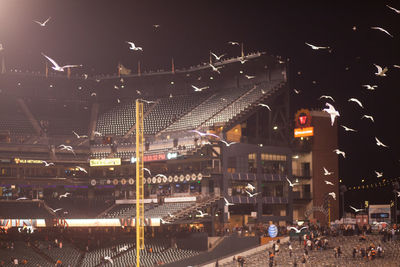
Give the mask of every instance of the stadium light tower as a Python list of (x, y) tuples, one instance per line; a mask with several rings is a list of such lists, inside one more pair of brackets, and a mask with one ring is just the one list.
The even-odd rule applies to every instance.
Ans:
[(144, 157), (143, 134), (143, 129), (144, 131), (143, 122), (143, 115), (144, 117), (143, 108), (143, 103), (141, 103), (139, 99), (136, 99), (136, 217), (135, 221), (136, 233), (136, 266), (139, 267), (140, 265), (140, 251), (144, 249), (144, 189), (143, 185), (144, 173), (143, 166), (144, 168), (143, 155)]

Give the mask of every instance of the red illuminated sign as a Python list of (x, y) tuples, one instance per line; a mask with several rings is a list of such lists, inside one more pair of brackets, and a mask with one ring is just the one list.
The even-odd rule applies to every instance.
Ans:
[(311, 126), (311, 116), (309, 110), (305, 109), (301, 109), (296, 113), (295, 118), (296, 127), (299, 128), (306, 128)]
[(157, 161), (166, 160), (166, 155), (164, 154), (156, 154), (152, 155), (144, 155), (144, 159), (143, 157), (144, 162), (153, 161)]

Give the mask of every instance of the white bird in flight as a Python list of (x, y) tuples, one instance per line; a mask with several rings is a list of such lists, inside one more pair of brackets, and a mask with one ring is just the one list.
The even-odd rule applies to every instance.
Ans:
[(361, 85), (364, 87), (368, 90), (375, 90), (375, 88), (379, 87), (376, 85), (370, 85), (366, 84), (368, 85)]
[(358, 104), (361, 108), (364, 108), (362, 104), (358, 99), (354, 98), (350, 98), (349, 100), (348, 98), (348, 102), (354, 102)]
[(326, 95), (322, 95), (318, 98), (320, 99), (324, 99), (322, 98), (329, 99), (331, 99), (334, 103), (335, 101), (332, 96)]
[(213, 55), (214, 56), (217, 61), (218, 61), (227, 54), (223, 54), (219, 56), (212, 52), (210, 52), (212, 56)]
[(329, 172), (325, 167), (323, 167), (324, 173), (325, 176), (333, 174), (333, 172)]
[(334, 184), (332, 182), (325, 180), (325, 184), (328, 185), (332, 185), (333, 187)]
[(75, 167), (80, 171), (87, 173), (88, 173), (87, 170), (82, 167), (78, 166)]
[(290, 187), (294, 187), (292, 186), (299, 184), (297, 183), (292, 183), (286, 176), (286, 180), (288, 181)]
[(200, 88), (193, 85), (190, 86), (196, 90), (193, 91), (198, 92), (200, 92), (204, 90), (205, 89), (209, 88), (209, 86), (205, 86)]
[(243, 57), (240, 59), (239, 60), (241, 64), (243, 64), (248, 61)]
[(67, 65), (60, 67), (54, 60), (47, 56), (43, 53), (41, 53), (44, 57), (48, 59), (53, 65), (52, 68), (53, 70), (63, 72), (65, 68), (71, 68), (80, 67), (83, 65)]
[(160, 222), (163, 224), (170, 224), (171, 222), (163, 220), (164, 219), (160, 218)]
[(45, 164), (45, 168), (46, 167), (53, 165), (54, 167), (55, 164), (51, 162), (47, 163), (49, 162), (42, 160), (42, 164), (43, 162)]
[(339, 112), (333, 107), (334, 106), (328, 103), (326, 103), (326, 106), (329, 107), (322, 110), (328, 113), (329, 113), (331, 120), (331, 125), (333, 126), (335, 119), (338, 116), (340, 116)]
[(62, 150), (66, 150), (71, 152), (75, 155), (76, 155), (72, 147), (73, 146), (67, 146), (63, 144), (57, 147), (61, 148), (59, 149)]
[(71, 193), (67, 192), (66, 193), (59, 196), (59, 199), (68, 197)]
[(168, 216), (172, 218), (175, 217), (176, 217), (176, 216), (172, 214), (169, 212), (168, 211)]
[(222, 67), (215, 67), (213, 64), (209, 64), (209, 65), (212, 69), (214, 71), (220, 74), (220, 73), (219, 69)]
[(199, 134), (201, 136), (212, 136), (220, 139), (221, 138), (217, 135), (212, 133), (207, 133), (201, 132), (197, 130), (191, 130), (188, 132), (193, 132)]
[(231, 203), (230, 203), (224, 196), (225, 206), (230, 206), (235, 204)]
[(344, 159), (345, 157), (345, 152), (338, 149), (336, 149), (332, 151), (339, 155), (342, 155)]
[(357, 213), (364, 210), (366, 209), (358, 209), (352, 206), (348, 206), (355, 211)]
[(383, 176), (383, 172), (381, 172), (375, 171), (375, 173), (377, 177), (377, 178), (381, 178)]
[(246, 75), (244, 76), (248, 79), (252, 79), (256, 77), (257, 76)]
[[(400, 68), (400, 65), (397, 65), (395, 64), (392, 66), (396, 68)], [(1, 50), (1, 48), (0, 49)], [(0, 46), (1, 47), (1, 46)]]
[(239, 45), (237, 46), (241, 45), (237, 42), (231, 41), (227, 42), (232, 45)]
[(227, 146), (230, 146), (237, 143), (238, 142), (231, 142), (229, 143), (224, 140), (219, 140), (222, 142)]
[(289, 230), (293, 230), (297, 233), (299, 233), (304, 229), (309, 229), (307, 228), (309, 227), (305, 226), (303, 227), (299, 229), (298, 229), (294, 227), (290, 227)]
[(345, 131), (348, 131), (357, 132), (357, 130), (347, 127), (343, 125), (339, 125), (344, 128)]
[(132, 50), (137, 51), (141, 50), (139, 51), (143, 51), (143, 48), (141, 47), (136, 47), (134, 43), (129, 41), (126, 41), (126, 44), (127, 42), (130, 46), (129, 49)]
[(265, 107), (269, 110), (271, 111), (271, 109), (267, 104), (263, 104), (261, 103), (257, 105), (264, 107)]
[(79, 139), (80, 138), (86, 138), (89, 136), (85, 135), (79, 135), (74, 131), (71, 132)]
[(143, 167), (143, 170), (148, 172), (151, 177), (151, 171), (147, 168)]
[(302, 91), (299, 90), (293, 89), (296, 94), (298, 94)]
[(26, 197), (21, 197), (16, 199), (17, 201), (20, 200), (28, 200), (28, 198)]
[(388, 5), (386, 5), (388, 8), (394, 11), (398, 14), (400, 14), (400, 10), (399, 10)]
[(62, 208), (53, 209), (49, 207), (49, 208), (53, 213), (57, 213), (55, 212), (62, 210)]
[(252, 184), (248, 183), (245, 188), (250, 190), (253, 191), (255, 190), (255, 188)]
[(386, 30), (380, 27), (371, 27), (371, 29), (373, 29), (381, 31), (385, 33), (391, 37), (393, 38), (393, 35), (391, 34)]
[(329, 195), (335, 200), (336, 200), (336, 196), (335, 192), (332, 192), (327, 194)]
[(97, 131), (94, 131), (94, 135), (96, 136), (100, 136), (103, 134)]
[(362, 119), (364, 118), (369, 119), (373, 122), (374, 122), (374, 120), (373, 116), (368, 115), (364, 115), (363, 114)]
[(246, 192), (249, 196), (251, 198), (261, 193), (262, 192), (251, 193), (246, 190), (245, 189)]
[(382, 76), (380, 77), (386, 76), (386, 71), (387, 73), (388, 69), (387, 67), (382, 68), (382, 67), (376, 64), (373, 65), (377, 68), (377, 72), (374, 74), (377, 76)]
[(395, 192), (398, 194), (397, 197), (400, 197), (400, 192), (398, 191)]
[(34, 22), (38, 24), (42, 27), (45, 27), (48, 22), (50, 21), (51, 17), (49, 17), (49, 18), (44, 21), (45, 22), (39, 22), (41, 21), (34, 20)]
[(109, 261), (113, 266), (113, 260), (110, 256), (106, 256), (105, 255), (104, 260)]
[(156, 103), (155, 101), (151, 101), (142, 99), (140, 100), (142, 101), (149, 104)]
[(198, 213), (199, 211), (198, 217), (203, 217), (207, 215), (208, 215), (208, 213), (204, 213), (200, 210), (197, 210)]
[(310, 44), (306, 42), (304, 43), (309, 46), (314, 50), (325, 49), (329, 49), (329, 47), (317, 46)]
[(1, 42), (0, 44), (0, 51), (4, 50), (4, 48)]
[(388, 147), (388, 146), (384, 144), (376, 137), (375, 138), (377, 146)]
[(120, 248), (119, 247), (119, 252), (127, 251), (128, 250), (128, 246), (126, 245), (124, 246)]

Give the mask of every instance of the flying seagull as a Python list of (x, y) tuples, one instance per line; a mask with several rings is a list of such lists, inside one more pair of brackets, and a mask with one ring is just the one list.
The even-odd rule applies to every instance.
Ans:
[(119, 247), (119, 252), (127, 251), (128, 250), (128, 246), (126, 245), (124, 246), (120, 248)]
[(55, 164), (51, 162), (47, 163), (49, 162), (42, 160), (42, 164), (43, 162), (45, 164), (45, 168), (46, 167), (53, 165), (54, 167)]
[(227, 54), (223, 54), (219, 56), (212, 52), (210, 52), (212, 56), (213, 55), (218, 62), (222, 57), (226, 55)]
[(298, 229), (294, 227), (290, 227), (289, 230), (293, 230), (297, 233), (300, 233), (303, 229), (307, 229), (309, 227), (305, 226), (303, 227), (299, 229)]
[(92, 98), (93, 96), (97, 96), (98, 95), (94, 92), (92, 93), (91, 94)]
[(209, 65), (212, 69), (214, 71), (220, 74), (220, 73), (219, 69), (222, 67), (215, 67), (213, 64), (209, 64)]
[(393, 35), (392, 35), (386, 30), (380, 27), (371, 27), (371, 29), (373, 29), (381, 31), (385, 33), (391, 37), (393, 38)]
[(375, 88), (379, 87), (376, 85), (361, 85), (364, 87), (368, 90), (375, 90)]
[(155, 28), (159, 28), (161, 26), (158, 24), (153, 24), (154, 29)]
[(104, 260), (109, 261), (113, 266), (113, 260), (110, 256), (106, 256), (105, 255)]
[(292, 186), (299, 184), (297, 183), (292, 183), (286, 176), (286, 178), (288, 182), (290, 187), (294, 187)]
[(199, 211), (198, 217), (205, 217), (203, 216), (208, 215), (208, 213), (204, 213), (200, 210), (197, 210), (198, 213)]
[(218, 138), (220, 138), (218, 135), (210, 133), (206, 133), (195, 130), (191, 130), (188, 132), (193, 132), (199, 134), (201, 136), (212, 136)]
[(56, 212), (61, 210), (64, 208), (61, 208), (53, 209), (49, 207), (49, 208), (53, 213), (57, 213)]
[(299, 90), (293, 89), (296, 94), (298, 94), (302, 91)]
[(325, 49), (329, 49), (329, 47), (316, 46), (308, 43), (306, 41), (305, 44), (309, 46), (314, 50)]
[(381, 178), (383, 176), (383, 172), (381, 172), (375, 171), (375, 173), (377, 177), (377, 178)]
[(271, 109), (267, 104), (263, 104), (261, 103), (257, 105), (264, 107), (265, 107), (269, 110), (271, 111)]
[(253, 193), (253, 194), (249, 192), (246, 190), (245, 189), (246, 192), (249, 196), (251, 198), (261, 193), (262, 192)]
[(322, 98), (329, 99), (331, 99), (334, 103), (335, 101), (332, 96), (326, 95), (322, 95), (318, 98), (320, 99), (324, 99)]
[(246, 75), (244, 76), (248, 79), (252, 79), (256, 77), (257, 76)]
[(74, 131), (71, 132), (79, 139), (80, 138), (86, 138), (89, 136), (85, 135), (79, 135)]
[(231, 142), (229, 143), (224, 140), (219, 140), (222, 142), (227, 146), (230, 146), (237, 143), (238, 142)]
[(395, 192), (398, 194), (397, 197), (400, 197), (400, 192), (398, 191)]
[(66, 193), (59, 196), (59, 199), (68, 197), (71, 193), (67, 192)]
[(336, 200), (336, 196), (335, 192), (330, 192), (332, 193), (328, 193), (328, 195), (332, 196), (333, 199)]
[(235, 204), (231, 203), (230, 203), (224, 196), (225, 206), (230, 206)]
[(345, 131), (348, 131), (357, 132), (357, 130), (347, 127), (343, 125), (339, 125), (344, 128)]
[(323, 167), (324, 173), (325, 176), (333, 174), (333, 172), (329, 172), (325, 167)]
[(170, 224), (171, 222), (163, 220), (164, 219), (160, 218), (160, 222), (163, 224)]
[(366, 209), (358, 209), (352, 206), (348, 206), (355, 211), (357, 213), (364, 210)]
[(374, 74), (377, 76), (382, 76), (380, 77), (386, 76), (386, 71), (387, 73), (388, 69), (389, 68), (385, 67), (382, 69), (382, 67), (376, 64), (373, 65), (377, 68), (377, 72)]
[(322, 110), (328, 113), (329, 113), (331, 120), (331, 125), (333, 126), (335, 119), (338, 116), (340, 116), (339, 112), (333, 107), (334, 106), (328, 103), (326, 103), (326, 106), (329, 107)]
[(209, 86), (205, 86), (200, 88), (193, 85), (190, 86), (196, 90), (193, 91), (198, 92), (200, 92), (205, 89), (209, 88)]
[(81, 65), (67, 65), (60, 67), (54, 60), (47, 56), (43, 53), (41, 53), (44, 57), (48, 59), (53, 65), (52, 68), (53, 70), (63, 72), (65, 68), (73, 68), (83, 66)]
[(345, 152), (338, 149), (336, 149), (332, 151), (334, 152), (339, 155), (339, 154), (343, 156), (344, 159), (345, 157)]
[(377, 146), (388, 147), (388, 146), (384, 144), (376, 137), (375, 138)]
[(28, 200), (28, 198), (26, 197), (21, 197), (16, 199), (17, 201), (20, 200)]
[(250, 190), (253, 191), (255, 190), (255, 188), (252, 184), (248, 183), (245, 188)]
[(239, 60), (241, 64), (245, 64), (243, 63), (247, 62), (247, 61), (244, 57)]
[(398, 14), (400, 14), (400, 10), (399, 10), (388, 5), (386, 5), (388, 8), (394, 11)]
[(94, 135), (96, 136), (100, 136), (103, 134), (97, 131), (94, 131)]
[(48, 23), (51, 18), (50, 16), (48, 19), (43, 22), (38, 21), (34, 20), (34, 22), (38, 24), (42, 27), (45, 27), (47, 23)]
[(67, 146), (63, 144), (57, 147), (61, 148), (59, 149), (62, 150), (66, 150), (71, 152), (75, 155), (76, 155), (72, 147), (73, 146)]
[(157, 103), (155, 101), (151, 101), (142, 99), (140, 100), (142, 101), (149, 104), (153, 103)]
[(227, 42), (232, 45), (239, 45), (237, 46), (241, 45), (237, 42), (231, 41)]
[[(393, 67), (398, 68), (400, 68), (400, 65), (398, 65), (394, 64)], [(1, 51), (1, 47), (0, 45), (0, 49)]]
[(362, 104), (358, 99), (354, 98), (350, 98), (349, 100), (348, 98), (348, 102), (354, 102), (358, 104), (361, 108), (364, 108)]
[(168, 216), (172, 218), (176, 216), (174, 215), (169, 212), (168, 211)]
[(332, 182), (325, 180), (325, 184), (328, 185), (332, 185), (333, 187), (334, 184)]
[(126, 41), (126, 44), (127, 42), (130, 46), (129, 48), (130, 50), (139, 51), (137, 50), (143, 51), (142, 47), (136, 47), (134, 43), (132, 42)]
[(143, 166), (143, 170), (148, 172), (151, 177), (151, 172), (148, 168), (144, 168)]
[(369, 119), (373, 122), (374, 122), (374, 120), (373, 116), (368, 115), (364, 115), (363, 114), (362, 119), (364, 118)]
[(87, 170), (82, 167), (78, 166), (75, 167), (80, 171), (87, 173), (88, 173)]

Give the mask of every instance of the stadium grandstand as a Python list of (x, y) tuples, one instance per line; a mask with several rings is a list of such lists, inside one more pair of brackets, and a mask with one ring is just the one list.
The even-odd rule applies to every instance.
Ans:
[[(141, 259), (143, 266), (174, 264), (209, 253), (199, 264), (222, 256), (219, 246), (229, 247), (228, 252), (238, 251), (260, 244), (259, 236), (265, 232), (270, 222), (283, 226), (293, 223), (292, 190), (286, 178), (291, 177), (292, 151), (290, 146), (292, 139), (286, 64), (271, 56), (259, 52), (215, 62), (207, 62), (189, 68), (166, 71), (139, 71), (134, 74), (124, 74), (83, 76), (32, 73), (8, 70), (1, 74), (0, 96), (0, 218), (3, 244), (0, 253), (0, 260), (14, 258), (24, 259), (33, 265), (52, 266), (61, 260), (64, 266), (109, 266), (112, 262), (117, 266), (133, 266), (136, 261), (135, 229), (136, 201), (135, 101), (139, 99), (144, 105), (144, 165), (146, 169), (144, 178), (145, 246)], [(243, 235), (217, 238), (238, 230), (243, 229)], [(254, 230), (242, 228), (253, 224)], [(218, 245), (213, 254), (209, 250)]]

